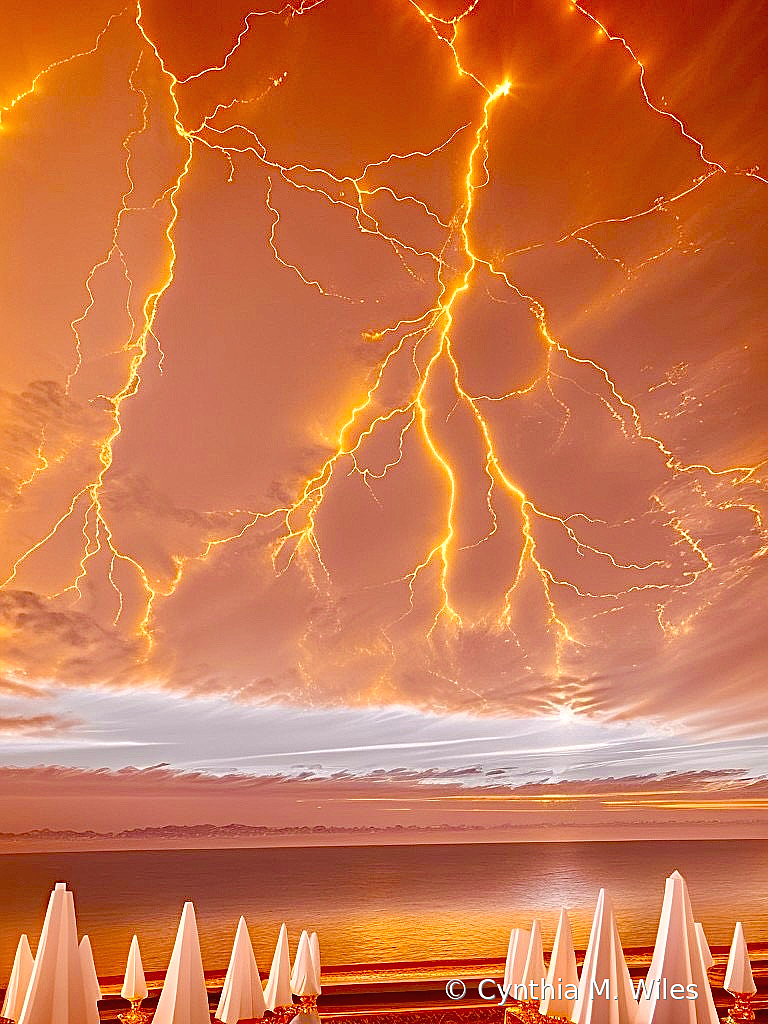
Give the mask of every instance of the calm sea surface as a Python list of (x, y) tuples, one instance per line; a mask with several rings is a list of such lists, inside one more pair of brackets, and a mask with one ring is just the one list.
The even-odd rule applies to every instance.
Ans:
[(569, 907), (577, 945), (584, 949), (598, 889), (604, 885), (613, 898), (624, 946), (649, 944), (654, 941), (666, 875), (678, 868), (688, 880), (695, 917), (703, 922), (711, 945), (729, 943), (736, 918), (743, 921), (748, 941), (768, 941), (768, 840), (462, 845), (18, 854), (0, 856), (0, 983), (6, 983), (19, 933), (26, 931), (35, 950), (52, 883), (64, 879), (74, 891), (80, 934), (89, 933), (100, 976), (122, 972), (133, 932), (139, 935), (146, 970), (165, 970), (183, 901), (194, 900), (206, 969), (226, 967), (239, 914), (245, 914), (262, 974), (267, 973), (280, 921), (287, 921), (293, 954), (301, 928), (318, 930), (324, 964), (505, 955), (510, 926), (527, 926), (534, 915), (541, 918), (546, 946), (551, 944), (560, 906)]

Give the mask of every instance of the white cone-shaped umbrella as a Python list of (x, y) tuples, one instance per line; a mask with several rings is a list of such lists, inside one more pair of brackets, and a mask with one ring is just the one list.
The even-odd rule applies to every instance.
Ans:
[(264, 992), (266, 1008), (272, 1010), (279, 1006), (288, 1006), (292, 1004), (291, 971), (289, 949), (286, 924), (282, 923), (272, 962), (269, 977)]
[(321, 959), (319, 941), (317, 932), (312, 932), (310, 935), (310, 946), (319, 992), (321, 989)]
[[(637, 1024), (719, 1024), (694, 922), (687, 886), (679, 872), (675, 871), (666, 881), (663, 905), (654, 951), (644, 987), (640, 988)], [(674, 995), (672, 991), (673, 986), (683, 986)], [(696, 998), (689, 997), (695, 990)]]
[(571, 924), (564, 907), (561, 911), (546, 980), (547, 988), (540, 1004), (540, 1010), (542, 1014), (569, 1018), (573, 1009), (578, 988), (578, 974), (576, 957), (573, 942)]
[(600, 889), (587, 950), (580, 978), (578, 994), (571, 1016), (575, 1024), (633, 1024), (637, 1007), (610, 900), (604, 889)]
[(152, 1024), (210, 1024), (210, 1014), (194, 908), (192, 902), (185, 902), (170, 962)]
[(723, 986), (725, 990), (732, 994), (747, 995), (755, 995), (756, 989), (741, 921), (736, 924)]
[(22, 934), (18, 944), (2, 1008), (2, 1017), (18, 1022), (22, 1008), (34, 967), (34, 961), (26, 934)]
[(528, 930), (516, 928), (511, 930), (505, 967), (504, 982), (504, 989), (509, 992), (510, 998), (518, 998), (515, 994), (514, 988), (521, 984), (529, 947), (531, 934)]
[(67, 890), (65, 882), (57, 882), (50, 898), (27, 993), (18, 1024), (81, 1024), (88, 1019), (77, 937), (76, 921), (73, 894)]
[(102, 996), (95, 966), (91, 944), (88, 936), (84, 935), (80, 942), (79, 949), (80, 960), (86, 1005), (86, 1018), (84, 1024), (99, 1024), (100, 1019), (98, 1008), (98, 1002)]
[(308, 933), (302, 930), (291, 976), (291, 988), (293, 993), (299, 996), (318, 996), (320, 989), (315, 970)]
[(237, 1024), (240, 1020), (264, 1017), (265, 1000), (251, 940), (244, 917), (240, 916), (230, 960), (215, 1017), (226, 1024)]
[(138, 940), (135, 934), (131, 942), (121, 994), (122, 998), (132, 1003), (145, 999), (148, 994), (148, 990), (145, 978)]
[(695, 922), (695, 926), (698, 943), (705, 971), (708, 971), (714, 964), (714, 958), (712, 954), (704, 931), (703, 926), (700, 922)]
[(527, 988), (527, 1000), (532, 1001), (539, 1001), (546, 974), (540, 921), (536, 919), (532, 924), (528, 949), (522, 975), (521, 984)]

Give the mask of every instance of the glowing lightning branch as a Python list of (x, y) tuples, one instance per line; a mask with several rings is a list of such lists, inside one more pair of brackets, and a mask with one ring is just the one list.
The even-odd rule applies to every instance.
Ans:
[(35, 92), (40, 82), (53, 71), (83, 57), (90, 56), (97, 52), (103, 38), (115, 20), (125, 14), (129, 8), (125, 7), (122, 11), (112, 15), (97, 36), (94, 44), (90, 49), (78, 52), (52, 62), (36, 74), (29, 86), (16, 94), (9, 103), (0, 107), (0, 127), (2, 127), (4, 116), (11, 112), (16, 106)]
[(575, 0), (569, 0), (571, 6), (592, 22), (600, 33), (612, 42), (618, 42), (629, 55), (639, 71), (639, 84), (645, 103), (653, 112), (674, 122), (681, 136), (697, 148), (700, 159), (712, 169), (726, 174), (726, 169), (723, 165), (707, 156), (702, 142), (689, 133), (685, 124), (680, 117), (668, 110), (657, 106), (650, 98), (646, 85), (646, 68), (623, 36), (612, 35), (601, 21)]
[[(396, 579), (407, 605), (401, 619), (413, 613), (422, 577), (437, 578), (429, 633), (466, 626), (450, 584), (454, 552), (476, 549), (499, 533), (498, 494), (512, 503), (520, 515), (519, 555), (493, 624), (498, 631), (511, 631), (522, 581), (532, 578), (546, 605), (546, 627), (554, 637), (555, 675), (562, 677), (564, 645), (581, 643), (560, 608), (562, 592), (592, 599), (612, 599), (643, 590), (679, 592), (718, 566), (689, 523), (659, 494), (652, 495), (651, 507), (686, 553), (686, 566), (676, 582), (663, 582), (664, 560), (622, 559), (582, 536), (587, 528), (607, 525), (581, 512), (556, 513), (526, 491), (502, 457), (489, 412), (503, 402), (518, 401), (541, 387), (563, 414), (558, 441), (569, 427), (571, 410), (560, 394), (565, 381), (606, 410), (623, 438), (655, 448), (671, 481), (683, 474), (709, 509), (740, 509), (752, 515), (763, 542), (760, 554), (768, 551), (768, 537), (760, 508), (746, 497), (713, 497), (706, 487), (758, 485), (760, 464), (719, 467), (687, 462), (644, 426), (638, 407), (623, 394), (606, 366), (573, 351), (553, 333), (544, 303), (516, 283), (504, 268), (506, 259), (552, 243), (537, 241), (492, 260), (472, 237), (477, 194), (489, 184), (489, 149), (493, 108), (512, 92), (506, 81), (491, 88), (464, 64), (459, 52), (459, 29), (481, 0), (473, 0), (453, 18), (440, 18), (411, 0), (407, 4), (451, 56), (456, 75), (481, 92), (483, 106), (476, 123), (459, 125), (444, 139), (422, 149), (386, 155), (347, 175), (301, 163), (280, 163), (255, 131), (241, 123), (225, 123), (240, 105), (260, 101), (285, 80), (285, 72), (271, 79), (261, 96), (218, 103), (194, 125), (184, 124), (178, 90), (192, 82), (226, 71), (261, 16), (299, 17), (322, 5), (325, 0), (301, 0), (273, 10), (248, 12), (229, 49), (214, 63), (180, 79), (173, 74), (145, 25), (140, 1), (134, 10), (139, 53), (128, 82), (140, 105), (139, 124), (123, 139), (125, 182), (107, 251), (91, 268), (84, 282), (86, 304), (70, 323), (76, 356), (65, 385), (68, 395), (83, 364), (82, 331), (95, 306), (94, 280), (115, 258), (121, 262), (130, 332), (121, 350), (130, 358), (120, 388), (105, 398), (111, 424), (97, 444), (98, 466), (94, 476), (78, 488), (52, 528), (15, 560), (2, 587), (14, 582), (23, 564), (45, 546), (70, 519), (82, 517), (82, 553), (74, 580), (52, 597), (81, 596), (83, 585), (100, 553), (116, 605), (114, 625), (124, 616), (127, 600), (120, 579), (130, 573), (143, 595), (136, 631), (151, 651), (156, 604), (177, 592), (188, 566), (208, 559), (261, 523), (276, 530), (271, 549), (273, 569), (280, 576), (298, 562), (317, 588), (316, 567), (326, 587), (331, 578), (317, 533), (317, 515), (337, 474), (356, 474), (376, 498), (374, 484), (403, 463), (406, 439), (417, 437), (444, 482), (444, 521), (440, 532), (409, 570)], [(434, 277), (436, 299), (420, 314), (365, 333), (375, 357), (367, 390), (346, 414), (326, 459), (279, 508), (229, 510), (227, 528), (190, 555), (171, 554), (171, 579), (158, 581), (140, 559), (123, 549), (103, 501), (123, 425), (124, 405), (139, 392), (151, 344), (157, 345), (160, 367), (164, 357), (155, 333), (159, 305), (173, 283), (178, 258), (176, 236), (183, 187), (200, 148), (223, 156), (232, 182), (236, 159), (254, 160), (264, 171), (269, 230), (264, 242), (279, 266), (328, 300), (359, 301), (333, 291), (281, 249), (279, 196), (310, 192), (352, 221), (359, 234), (388, 245), (407, 273), (422, 280), (423, 267)], [(459, 305), (476, 284), (478, 267), (492, 276), (513, 303), (522, 303), (535, 324), (544, 357), (542, 368), (521, 386), (494, 394), (473, 394), (467, 387), (451, 334)], [(157, 67), (171, 111), (170, 128), (181, 149), (178, 172), (150, 207), (164, 210), (164, 265), (160, 280), (134, 305), (134, 283), (120, 235), (125, 218), (136, 213), (133, 143), (148, 127), (150, 97), (136, 79), (145, 60)], [(432, 392), (439, 371), (447, 371), (452, 384), (452, 409), (468, 412), (482, 446), (487, 528), (481, 537), (461, 545), (456, 523), (461, 473), (439, 436), (439, 414)], [(637, 67), (643, 101), (653, 113), (674, 122), (682, 139), (696, 147), (704, 173), (676, 193), (627, 214), (574, 227), (553, 243), (585, 245), (597, 259), (610, 259), (588, 235), (598, 225), (626, 223), (661, 212), (674, 217), (673, 205), (727, 169), (709, 155), (681, 118), (651, 101), (644, 66), (623, 36), (611, 35), (601, 22), (576, 0), (567, 1), (608, 39), (621, 45)], [(399, 191), (385, 179), (397, 161), (429, 159), (460, 141), (468, 128), (472, 132), (461, 193), (450, 218), (432, 208), (424, 197)], [(588, 590), (557, 572), (542, 553), (539, 536), (544, 527), (557, 530), (579, 558), (588, 554), (630, 578), (610, 594)], [(379, 198), (409, 210), (442, 237), (439, 246), (421, 247), (387, 227), (385, 215), (374, 212)], [(109, 20), (90, 49), (55, 62), (37, 74), (29, 86), (0, 111), (0, 119), (31, 93), (50, 71), (95, 51), (117, 14)], [(366, 464), (366, 444), (379, 432), (395, 429), (397, 443), (377, 471)], [(48, 469), (43, 428), (33, 469), (17, 487), (18, 496)], [(410, 390), (387, 403), (384, 389), (406, 364)], [(613, 260), (627, 277), (673, 250), (671, 246), (635, 267)], [(676, 632), (663, 602), (657, 604), (657, 620), (666, 636)], [(765, 180), (753, 169), (735, 172)]]

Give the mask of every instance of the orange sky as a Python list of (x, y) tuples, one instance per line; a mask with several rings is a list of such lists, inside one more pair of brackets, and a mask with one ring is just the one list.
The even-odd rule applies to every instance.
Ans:
[[(622, 776), (641, 743), (670, 741), (662, 764), (646, 758), (641, 775), (693, 770), (765, 773), (766, 437), (766, 122), (766, 12), (741, 0), (690, 5), (622, 0), (448, 3), (305, 1), (282, 8), (149, 2), (120, 11), (99, 0), (86, 10), (41, 3), (18, 15), (6, 34), (0, 82), (0, 237), (5, 240), (0, 279), (0, 757), (6, 765), (60, 764), (92, 769), (157, 763), (140, 746), (147, 718), (126, 692), (166, 702), (163, 760), (183, 769), (232, 708), (270, 708), (294, 734), (274, 771), (291, 772), (290, 749), (347, 748), (342, 732), (354, 728), (358, 745), (375, 749), (378, 709), (403, 709), (399, 740), (420, 740), (441, 715), (452, 735), (511, 735), (526, 722), (588, 730), (593, 752), (610, 742), (621, 763), (531, 763), (523, 744), (504, 781)], [(296, 709), (339, 715), (320, 744), (310, 717), (299, 740)], [(221, 773), (223, 751), (205, 748), (203, 770)], [(241, 726), (235, 742), (261, 750), (259, 736)], [(480, 750), (463, 766), (499, 767)], [(173, 708), (197, 708), (177, 728)], [(366, 779), (372, 764), (343, 764)]]

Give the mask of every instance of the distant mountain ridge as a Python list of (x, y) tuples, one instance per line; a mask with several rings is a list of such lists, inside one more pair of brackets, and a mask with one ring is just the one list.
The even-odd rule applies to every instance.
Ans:
[[(192, 841), (252, 839), (264, 840), (297, 837), (315, 837), (346, 836), (350, 837), (373, 836), (389, 837), (410, 835), (435, 836), (442, 834), (465, 835), (519, 832), (506, 823), (481, 825), (473, 824), (407, 825), (400, 824), (355, 826), (303, 825), (268, 826), (233, 823), (222, 825), (200, 823), (187, 825), (146, 826), (116, 831), (79, 830), (42, 828), (16, 832), (0, 831), (0, 843), (29, 842), (91, 842), (110, 841), (137, 842), (157, 840), (174, 841), (188, 840)], [(651, 821), (635, 821), (626, 829), (611, 829), (610, 839), (624, 839), (623, 832), (635, 832), (647, 824), (657, 824)], [(575, 839), (580, 832), (601, 832), (589, 826), (575, 825), (570, 829), (561, 827), (562, 838), (572, 832)], [(757, 823), (753, 818), (729, 822), (728, 830), (738, 827), (754, 828)], [(702, 826), (723, 827), (718, 819), (697, 822), (697, 828)], [(766, 838), (761, 827), (761, 835), (750, 838)], [(542, 834), (542, 838), (552, 839), (551, 834)]]
[(505, 826), (463, 826), (441, 825), (407, 826), (400, 824), (376, 826), (265, 826), (232, 823), (225, 825), (204, 824), (149, 826), (118, 831), (101, 832), (93, 830), (72, 830), (36, 829), (19, 832), (0, 832), (0, 840), (27, 839), (74, 839), (131, 839), (164, 838), (168, 839), (183, 838), (265, 837), (276, 836), (332, 834), (367, 834), (413, 832), (476, 831)]

